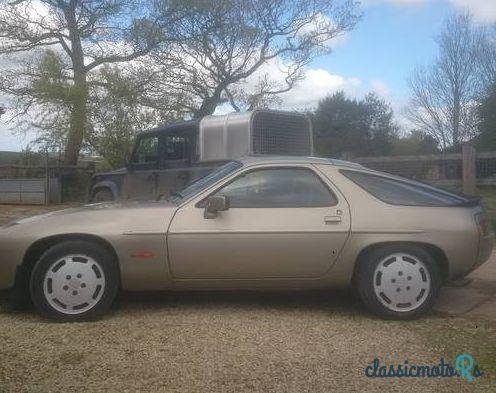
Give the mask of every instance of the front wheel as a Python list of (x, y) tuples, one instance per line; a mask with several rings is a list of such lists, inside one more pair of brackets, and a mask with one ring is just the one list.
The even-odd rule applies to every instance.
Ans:
[(94, 320), (100, 316), (109, 309), (117, 293), (118, 287), (118, 271), (117, 264), (112, 255), (103, 247), (96, 243), (85, 241), (65, 241), (54, 246), (44, 253), (35, 266), (31, 276), (30, 289), (32, 300), (39, 312), (44, 316), (58, 321), (67, 322)]
[(103, 188), (96, 191), (93, 195), (91, 199), (92, 203), (110, 202), (115, 200), (114, 196), (111, 190), (107, 188)]
[(394, 319), (411, 319), (419, 316), (429, 310), (437, 298), (440, 286), (440, 279), (439, 268), (429, 253), (419, 247), (413, 246), (390, 246), (375, 250), (366, 256), (359, 267), (357, 284), (360, 298), (370, 311), (381, 316)]

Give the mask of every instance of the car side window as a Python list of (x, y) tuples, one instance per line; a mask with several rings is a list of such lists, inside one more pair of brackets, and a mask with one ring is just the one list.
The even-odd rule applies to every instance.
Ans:
[(170, 168), (174, 168), (187, 167), (191, 161), (192, 155), (192, 143), (191, 136), (184, 133), (178, 134), (168, 134), (161, 137), (161, 152), (160, 167), (165, 169)]
[(308, 207), (323, 207), (337, 205), (337, 199), (325, 185), (321, 179), (311, 170), (302, 168), (271, 168), (246, 172), (224, 187), (216, 192), (216, 195), (224, 195), (228, 197), (231, 208), (275, 208)]
[(184, 136), (171, 135), (167, 135), (164, 139), (164, 158), (167, 160), (183, 160), (188, 157), (189, 149), (189, 144), (187, 138)]
[(149, 136), (143, 137), (139, 140), (134, 153), (134, 157), (133, 163), (138, 164), (156, 164), (158, 157), (158, 136), (154, 135), (155, 136)]
[(340, 172), (368, 192), (377, 198), (387, 203), (395, 205), (422, 206), (453, 206), (462, 203), (465, 199), (458, 195), (434, 187), (411, 181), (403, 181), (367, 173), (354, 171), (343, 170)]

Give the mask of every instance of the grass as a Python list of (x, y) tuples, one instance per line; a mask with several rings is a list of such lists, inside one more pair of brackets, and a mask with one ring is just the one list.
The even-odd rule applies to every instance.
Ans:
[(472, 355), (475, 361), (484, 373), (485, 377), (481, 382), (492, 386), (496, 379), (496, 327), (493, 323), (481, 321), (455, 318), (452, 319), (432, 317), (434, 318), (425, 318), (413, 323), (411, 328), (416, 332), (427, 338), (431, 348), (453, 364), (457, 356), (463, 353), (468, 353)]

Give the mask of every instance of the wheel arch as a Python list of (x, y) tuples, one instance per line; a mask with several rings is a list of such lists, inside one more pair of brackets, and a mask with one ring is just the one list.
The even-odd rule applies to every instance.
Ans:
[(22, 262), (18, 267), (16, 274), (14, 288), (18, 294), (29, 294), (29, 282), (34, 266), (44, 252), (56, 244), (66, 241), (75, 240), (92, 242), (98, 244), (108, 251), (117, 265), (119, 274), (119, 287), (121, 282), (120, 277), (120, 265), (118, 256), (114, 248), (110, 242), (98, 236), (89, 234), (77, 233), (72, 233), (70, 234), (63, 234), (50, 236), (37, 240), (29, 246), (24, 255)]
[(366, 261), (366, 256), (371, 252), (379, 248), (390, 246), (399, 246), (403, 245), (420, 247), (430, 254), (439, 267), (441, 275), (441, 281), (444, 282), (449, 278), (449, 266), (448, 259), (445, 252), (437, 246), (430, 243), (411, 241), (413, 242), (403, 241), (390, 241), (388, 242), (380, 242), (371, 244), (363, 248), (359, 253), (355, 261), (352, 278), (352, 285), (355, 287), (357, 275), (361, 265)]
[(112, 193), (114, 200), (118, 200), (119, 192), (117, 184), (115, 182), (108, 180), (105, 181), (100, 181), (96, 183), (91, 187), (90, 196), (90, 201), (92, 201), (94, 197), (97, 192), (104, 189), (108, 190)]

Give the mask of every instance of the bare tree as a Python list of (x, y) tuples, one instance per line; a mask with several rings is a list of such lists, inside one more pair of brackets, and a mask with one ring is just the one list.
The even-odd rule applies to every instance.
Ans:
[(480, 46), (479, 59), (483, 81), (483, 84), (487, 94), (487, 90), (491, 88), (496, 82), (496, 24), (490, 29), (484, 29), (483, 34), (483, 38)]
[(480, 51), (483, 35), (480, 29), (474, 26), (470, 15), (466, 13), (453, 16), (447, 20), (443, 30), (436, 40), (439, 46), (440, 53), (434, 63), (428, 67), (418, 67), (414, 72), (409, 82), (411, 90), (411, 100), (407, 110), (407, 115), (416, 127), (434, 137), (440, 144), (444, 148), (452, 145), (456, 145), (475, 134), (477, 127), (477, 101), (482, 88), (482, 83), (480, 69), (477, 65), (479, 61)]
[[(290, 90), (304, 75), (304, 68), (314, 56), (329, 52), (331, 40), (353, 28), (360, 17), (357, 13), (357, 2), (344, 0), (197, 0), (193, 5), (189, 4), (190, 12), (176, 32), (175, 56), (171, 57), (169, 52), (162, 54), (157, 53), (154, 58), (162, 72), (149, 71), (156, 74), (155, 88), (158, 96), (164, 91), (191, 96), (186, 108), (196, 119), (212, 113), (220, 103), (229, 102), (235, 110), (265, 106), (277, 99), (277, 95)], [(270, 63), (280, 63), (280, 77), (277, 81), (267, 72), (261, 72)], [(258, 72), (258, 80), (248, 83), (248, 79)]]
[[(48, 49), (63, 62), (64, 78), (68, 82), (60, 92), (64, 94), (63, 98), (69, 119), (69, 124), (65, 149), (65, 164), (76, 164), (88, 125), (88, 111), (87, 104), (89, 95), (88, 80), (90, 74), (104, 64), (128, 62), (150, 53), (165, 39), (161, 26), (170, 24), (172, 20), (179, 19), (178, 15), (169, 4), (162, 3), (161, 15), (156, 14), (154, 7), (155, 1), (114, 0), (13, 0), (4, 2), (0, 7), (0, 51), (3, 61), (11, 63), (10, 70), (4, 71), (0, 82), (0, 90), (14, 97), (16, 112), (14, 116), (26, 114), (30, 108), (46, 101), (46, 95), (39, 94), (33, 85), (33, 79), (38, 80), (43, 76), (36, 72), (40, 56)], [(20, 61), (14, 61), (19, 53), (23, 54)]]

